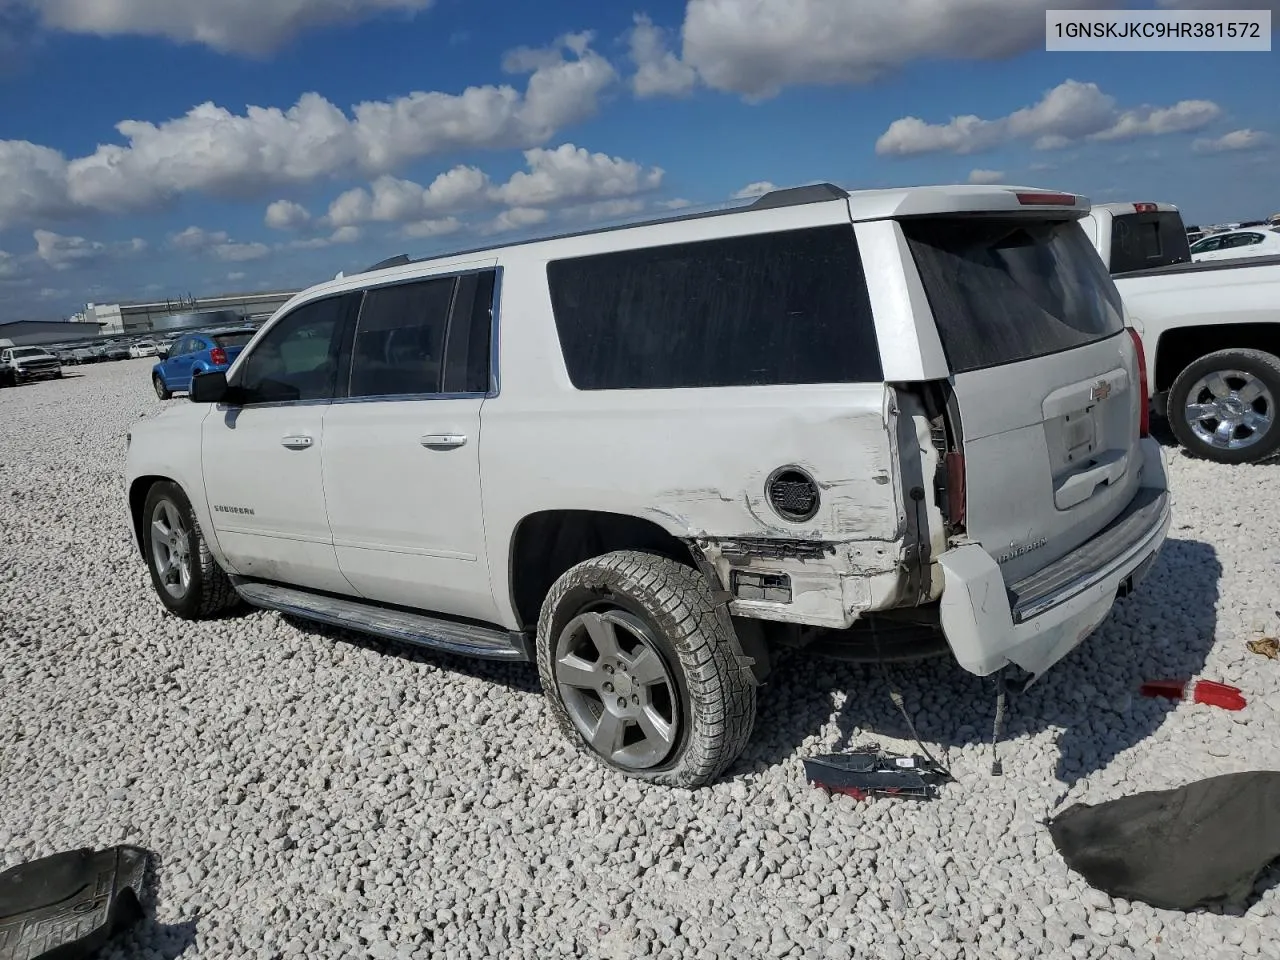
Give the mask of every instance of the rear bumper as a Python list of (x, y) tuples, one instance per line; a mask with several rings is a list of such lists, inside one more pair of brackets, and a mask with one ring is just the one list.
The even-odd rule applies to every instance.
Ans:
[(944, 571), (944, 589), (940, 606), (942, 629), (959, 664), (968, 671), (985, 677), (1011, 662), (1038, 676), (1090, 635), (1106, 617), (1118, 595), (1131, 591), (1149, 570), (1166, 537), (1170, 521), (1170, 507), (1162, 456), (1156, 440), (1144, 439), (1142, 484), (1129, 506), (1118, 518), (1078, 549), (1031, 576), (1007, 586), (995, 561), (979, 544), (966, 545), (947, 552), (938, 559)]

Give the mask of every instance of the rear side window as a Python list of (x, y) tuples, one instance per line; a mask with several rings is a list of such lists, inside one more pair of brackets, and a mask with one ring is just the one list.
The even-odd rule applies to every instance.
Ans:
[(349, 397), (396, 396), (439, 393), (446, 332), (456, 284), (454, 276), (373, 289), (366, 292), (357, 325), (353, 350)]
[(549, 262), (548, 280), (560, 343), (571, 382), (579, 390), (686, 388), (781, 384), (878, 382), (882, 377), (869, 300), (852, 226), (843, 225), (657, 247)]
[(902, 225), (921, 276), (951, 370), (960, 373), (1056, 353), (1109, 337), (1123, 331), (1122, 302), (1113, 282), (1085, 234), (1075, 221), (1041, 222), (1013, 219), (944, 219), (903, 220)]
[(1191, 256), (1185, 229), (1179, 213), (1174, 212), (1131, 214), (1115, 216), (1112, 223), (1112, 245), (1110, 261), (1111, 272), (1116, 274), (1188, 262)]

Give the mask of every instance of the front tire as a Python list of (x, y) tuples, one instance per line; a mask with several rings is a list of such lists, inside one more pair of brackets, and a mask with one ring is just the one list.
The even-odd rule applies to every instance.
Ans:
[(543, 604), (537, 632), (537, 659), (542, 686), (561, 731), (583, 751), (628, 776), (674, 787), (695, 788), (713, 781), (742, 753), (752, 732), (756, 707), (755, 682), (748, 662), (737, 655), (732, 623), (726, 608), (717, 605), (701, 574), (671, 559), (627, 550), (608, 554), (577, 564), (558, 579)]
[(165, 385), (162, 379), (159, 375), (153, 375), (153, 387), (158, 399), (162, 401), (171, 399), (172, 393)]
[(1170, 389), (1168, 405), (1169, 425), (1180, 444), (1192, 454), (1218, 463), (1235, 464), (1262, 461), (1280, 451), (1280, 427), (1277, 423), (1277, 403), (1280, 399), (1280, 358), (1262, 351), (1245, 349), (1230, 349), (1212, 353), (1193, 362), (1178, 375)]
[(229, 579), (210, 552), (188, 499), (180, 487), (168, 481), (161, 481), (151, 487), (145, 499), (141, 521), (144, 552), (155, 590), (163, 605), (172, 613), (184, 619), (192, 620), (209, 618), (237, 605), (238, 597)]

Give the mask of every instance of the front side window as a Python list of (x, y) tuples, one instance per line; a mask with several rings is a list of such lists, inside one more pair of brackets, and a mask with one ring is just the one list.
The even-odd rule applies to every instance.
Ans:
[(550, 262), (547, 269), (555, 320), (568, 375), (575, 388), (582, 390), (687, 388), (796, 384), (877, 382), (883, 377), (868, 294), (852, 225), (846, 224), (615, 252)]
[(355, 331), (349, 392), (351, 398), (440, 393), (446, 335), (456, 282), (453, 276), (372, 289), (366, 292)]
[(244, 404), (332, 399), (337, 381), (341, 335), (348, 299), (344, 295), (303, 304), (276, 323), (250, 353), (246, 354), (236, 374), (234, 385), (241, 391)]

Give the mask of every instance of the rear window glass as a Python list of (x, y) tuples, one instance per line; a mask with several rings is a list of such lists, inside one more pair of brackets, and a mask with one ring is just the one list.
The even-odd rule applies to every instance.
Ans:
[(1075, 221), (1046, 222), (1009, 219), (916, 219), (902, 223), (922, 279), (952, 373), (960, 373), (1069, 350), (1120, 333), (1123, 329), (1122, 300), (1086, 235)]
[(1188, 262), (1191, 256), (1185, 229), (1179, 214), (1175, 212), (1120, 215), (1113, 218), (1110, 268), (1112, 273), (1122, 273)]
[(212, 337), (217, 346), (224, 348), (242, 347), (248, 343), (254, 336), (254, 332), (243, 332), (245, 333), (223, 334), (219, 334)]
[(689, 388), (781, 384), (877, 382), (882, 377), (869, 300), (852, 226), (842, 225), (640, 249), (550, 262), (548, 278), (558, 333), (570, 380), (580, 390)]

